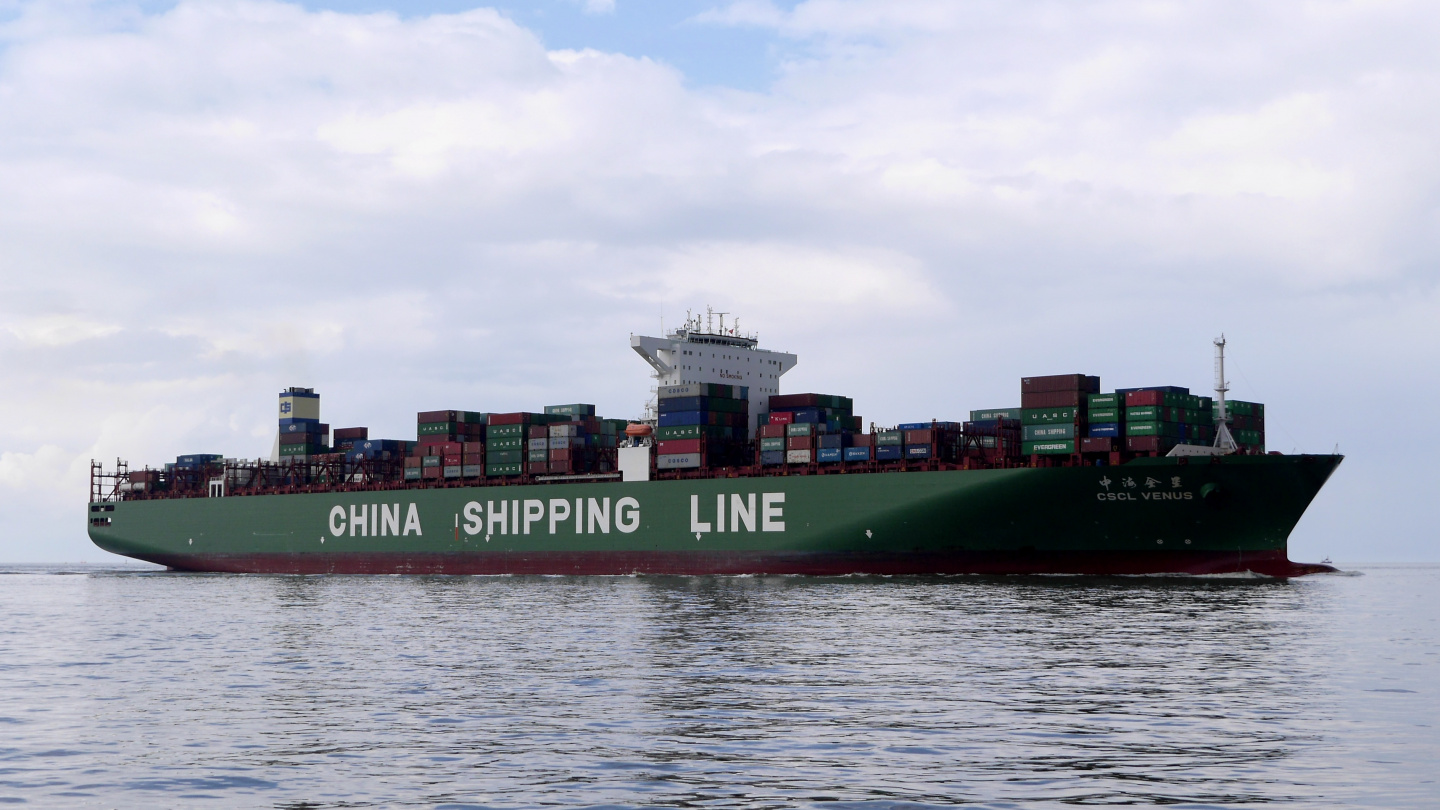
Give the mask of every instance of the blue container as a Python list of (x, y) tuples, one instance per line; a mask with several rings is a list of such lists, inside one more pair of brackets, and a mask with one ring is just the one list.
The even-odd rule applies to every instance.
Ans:
[(301, 422), (297, 420), (288, 425), (282, 423), (279, 428), (283, 443), (285, 437), (293, 435), (297, 436), (325, 434), (328, 430), (328, 425), (323, 425), (317, 422)]
[(1121, 423), (1098, 423), (1089, 425), (1089, 437), (1118, 437), (1122, 435), (1121, 427)]
[(809, 408), (792, 411), (794, 412), (794, 423), (823, 423), (826, 421), (822, 412), (819, 409)]
[(823, 449), (839, 449), (844, 447), (843, 440), (844, 436), (838, 433), (822, 434), (817, 437), (817, 447)]
[(176, 467), (191, 468), (219, 462), (223, 461), (223, 456), (219, 454), (191, 454), (177, 457)]
[(658, 427), (684, 426), (707, 424), (707, 413), (703, 411), (678, 411), (680, 412), (660, 413), (658, 419)]
[(932, 457), (932, 447), (928, 445), (908, 445), (904, 446), (904, 457), (907, 459), (924, 459)]
[(870, 447), (848, 447), (843, 449), (843, 459), (848, 462), (853, 461), (870, 461)]
[(821, 463), (838, 462), (843, 461), (843, 448), (819, 448), (816, 452), (816, 460)]
[(699, 396), (658, 399), (658, 412), (665, 413), (683, 411), (698, 411), (707, 410), (708, 398)]
[(880, 445), (874, 448), (876, 461), (900, 460), (903, 458), (903, 448), (899, 445)]
[(784, 463), (785, 451), (762, 451), (760, 454), (762, 465), (779, 465)]
[(279, 424), (283, 430), (286, 425), (299, 424), (318, 424), (319, 420), (318, 419), (279, 418)]

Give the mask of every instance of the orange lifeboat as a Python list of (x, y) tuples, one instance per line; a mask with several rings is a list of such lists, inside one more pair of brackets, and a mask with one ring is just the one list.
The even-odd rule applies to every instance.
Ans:
[(632, 423), (626, 426), (625, 433), (626, 436), (635, 438), (649, 436), (653, 434), (653, 429), (650, 425), (638, 423)]

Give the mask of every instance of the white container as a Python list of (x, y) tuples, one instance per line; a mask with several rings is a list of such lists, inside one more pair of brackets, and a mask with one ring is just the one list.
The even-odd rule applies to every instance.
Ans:
[(786, 450), (786, 464), (807, 464), (811, 462), (812, 458), (812, 450)]
[(683, 454), (664, 454), (656, 456), (656, 469), (684, 469), (699, 468), (701, 464), (701, 453), (685, 453)]

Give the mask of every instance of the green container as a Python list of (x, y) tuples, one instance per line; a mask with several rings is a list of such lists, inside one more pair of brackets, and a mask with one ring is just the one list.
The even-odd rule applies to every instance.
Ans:
[[(1126, 422), (1146, 422), (1171, 421), (1173, 417), (1171, 409), (1154, 406), (1137, 406), (1126, 409), (1125, 418)], [(1152, 434), (1135, 434), (1139, 435), (1154, 435)]]
[(970, 421), (987, 421), (999, 419), (1022, 419), (1022, 409), (1018, 408), (1009, 408), (974, 410), (970, 411)]
[(1036, 441), (1074, 439), (1076, 435), (1076, 425), (1072, 424), (1048, 425), (1030, 425), (1022, 427), (1022, 440), (1027, 442)]
[(1050, 408), (1022, 409), (1022, 425), (1074, 423), (1081, 417), (1080, 409), (1075, 407)]
[(759, 441), (760, 451), (784, 451), (786, 442), (784, 438), (775, 437), (773, 438), (761, 438)]
[(1125, 407), (1124, 399), (1124, 395), (1115, 393), (1106, 393), (1102, 394), (1092, 394), (1088, 395), (1087, 399), (1092, 421), (1101, 421), (1094, 418), (1094, 411), (1097, 409), (1120, 409)]
[(880, 431), (875, 434), (875, 442), (877, 446), (884, 445), (903, 445), (903, 431), (895, 430), (889, 430), (887, 431)]
[(1068, 440), (1047, 440), (1022, 442), (1022, 455), (1043, 454), (1073, 454), (1075, 450), (1075, 442), (1072, 438)]
[(518, 437), (514, 438), (494, 438), (488, 439), (485, 443), (487, 452), (496, 451), (521, 450), (526, 449), (527, 440), (523, 438)]
[(544, 406), (544, 414), (553, 416), (556, 415), (568, 417), (595, 416), (595, 406), (591, 404), (576, 403), (572, 404)]
[(408, 481), (421, 480), (423, 472), (422, 468), (404, 468), (404, 480)]
[(519, 449), (511, 450), (491, 450), (487, 445), (486, 458), (487, 464), (519, 464), (524, 461), (527, 451)]
[(1088, 415), (1088, 421), (1091, 424), (1104, 423), (1116, 423), (1124, 421), (1124, 409), (1112, 408), (1107, 409), (1091, 410)]
[(422, 467), (437, 467), (441, 466), (442, 457), (437, 455), (431, 455), (422, 457)]
[(321, 452), (320, 448), (307, 444), (280, 444), (278, 453), (282, 456), (303, 456)]
[(809, 436), (814, 434), (816, 425), (812, 423), (794, 423), (786, 425), (786, 436)]
[[(529, 450), (527, 453), (527, 460), (530, 462), (545, 462), (549, 460), (548, 455), (548, 450)], [(503, 453), (504, 451), (499, 451)]]
[(669, 426), (656, 428), (655, 433), (657, 440), (685, 439), (697, 438), (728, 439), (733, 436), (732, 429), (724, 426), (702, 425), (688, 425), (684, 426)]
[(461, 425), (464, 423), (450, 422), (442, 422), (440, 423), (421, 423), (417, 424), (417, 436), (440, 435), (444, 435), (459, 434), (462, 430)]
[(1125, 424), (1125, 436), (1159, 436), (1173, 438), (1177, 438), (1180, 432), (1179, 423), (1155, 421), (1132, 421)]
[(485, 434), (487, 441), (492, 438), (498, 438), (525, 437), (526, 425), (513, 424), (515, 425), (487, 425)]
[(516, 462), (514, 463), (487, 463), (485, 466), (485, 473), (487, 477), (520, 475), (523, 471), (523, 463)]

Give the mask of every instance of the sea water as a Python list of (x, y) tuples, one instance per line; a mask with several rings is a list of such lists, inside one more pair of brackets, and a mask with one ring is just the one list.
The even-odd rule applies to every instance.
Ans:
[(117, 566), (0, 567), (0, 802), (41, 807), (528, 807), (557, 806), (914, 808), (969, 803), (984, 807), (1090, 805), (1440, 807), (1440, 566), (1376, 566), (1289, 581), (1239, 578), (365, 577), (194, 575)]

